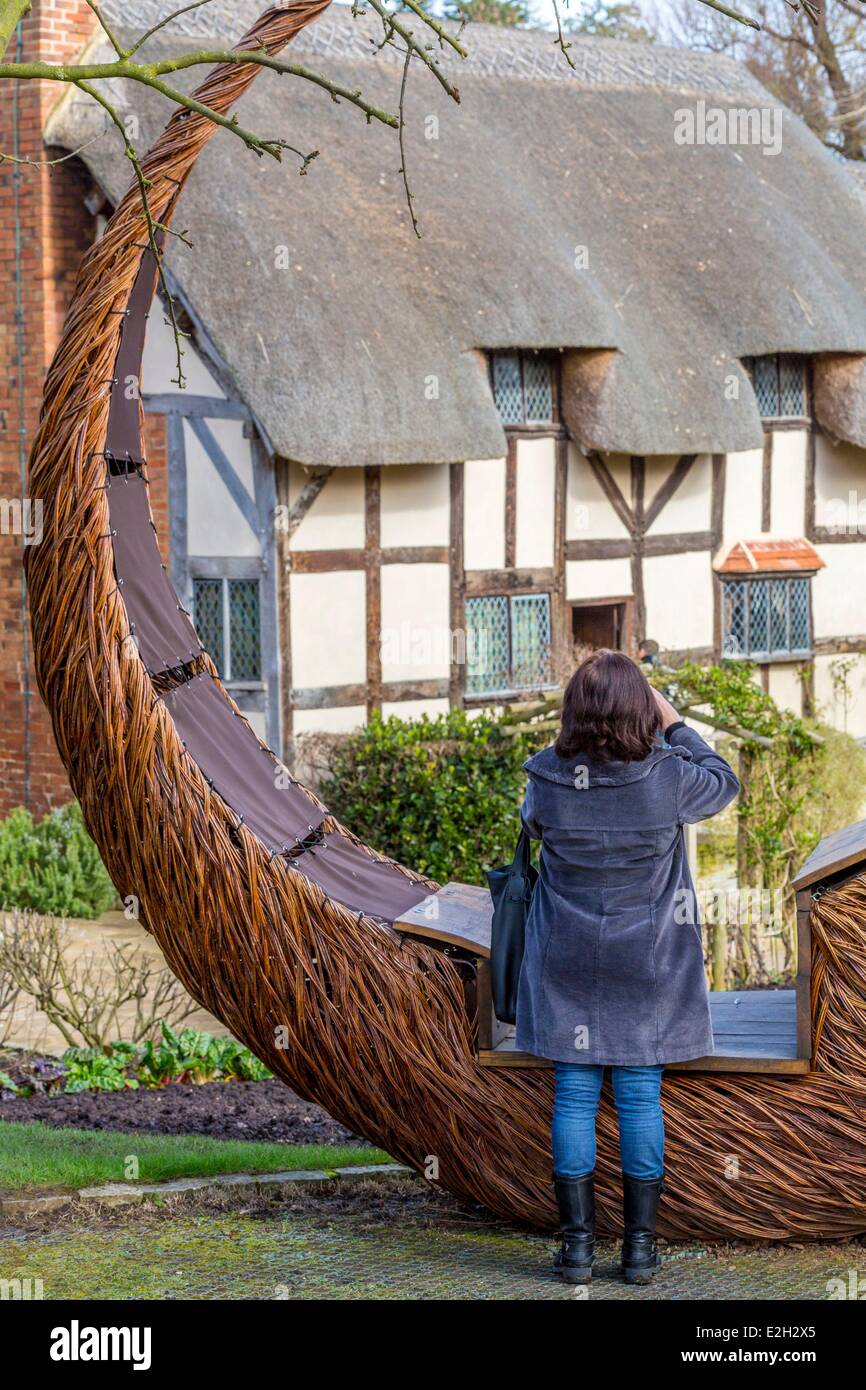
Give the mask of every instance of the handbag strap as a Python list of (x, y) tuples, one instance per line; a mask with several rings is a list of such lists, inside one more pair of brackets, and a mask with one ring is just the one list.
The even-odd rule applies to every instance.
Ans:
[(531, 841), (527, 831), (522, 826), (518, 839), (511, 866), (513, 873), (527, 874), (531, 860)]

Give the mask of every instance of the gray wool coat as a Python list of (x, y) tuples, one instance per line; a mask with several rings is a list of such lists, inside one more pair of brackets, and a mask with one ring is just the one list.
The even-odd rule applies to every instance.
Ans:
[(740, 786), (730, 766), (693, 730), (680, 721), (644, 761), (599, 763), (581, 755), (565, 762), (550, 746), (523, 765), (530, 776), (521, 818), (530, 836), (541, 841), (540, 870), (528, 914), (525, 951), (518, 988), (516, 1045), (522, 1051), (559, 1062), (632, 1066), (670, 1063), (712, 1054), (713, 1042), (700, 927), (682, 826), (714, 815), (733, 799)]

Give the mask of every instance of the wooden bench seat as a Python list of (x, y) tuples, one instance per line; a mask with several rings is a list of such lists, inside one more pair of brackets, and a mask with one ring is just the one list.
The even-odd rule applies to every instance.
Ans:
[[(711, 992), (710, 1001), (715, 1050), (712, 1056), (671, 1065), (670, 1070), (776, 1073), (801, 1073), (810, 1070), (810, 1034), (808, 1004), (808, 912), (801, 903), (799, 952), (801, 972), (796, 989)], [(513, 1028), (499, 1023), (493, 1016), (489, 973), (492, 903), (487, 889), (451, 882), (412, 909), (394, 925), (397, 930), (414, 935), (474, 960), (476, 972), (475, 1007), (477, 1014), (477, 1051), (479, 1066), (550, 1067), (550, 1062), (516, 1050)]]

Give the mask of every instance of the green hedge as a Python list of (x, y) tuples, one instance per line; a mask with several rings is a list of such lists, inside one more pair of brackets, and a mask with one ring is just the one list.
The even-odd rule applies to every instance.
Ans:
[(497, 721), (485, 713), (470, 717), (461, 710), (414, 721), (374, 718), (368, 726), (335, 746), (328, 760), (328, 775), (322, 782), (321, 793), (330, 809), (369, 845), (442, 882), (452, 879), (484, 885), (484, 869), (511, 858), (519, 828), (519, 809), (527, 779), (521, 764), (539, 744), (538, 736), (506, 736)]
[(119, 900), (94, 843), (87, 833), (79, 806), (74, 803), (49, 813), (37, 824), (29, 811), (20, 806), (0, 823), (0, 909), (23, 908), (54, 916), (95, 917), (115, 905)]

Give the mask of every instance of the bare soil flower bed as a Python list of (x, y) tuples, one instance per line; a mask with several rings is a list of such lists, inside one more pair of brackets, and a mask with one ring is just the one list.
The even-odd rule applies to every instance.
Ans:
[[(56, 1127), (155, 1133), (168, 1135), (199, 1134), (214, 1138), (313, 1144), (360, 1144), (365, 1142), (316, 1105), (304, 1101), (279, 1080), (235, 1081), (194, 1084), (174, 1084), (155, 1089), (143, 1088), (112, 1092), (84, 1091), (71, 1094), (37, 1091), (26, 1097), (0, 1090), (0, 1121), (39, 1122)], [(32, 1078), (32, 1058), (19, 1076), (6, 1057), (3, 1067), (16, 1082)]]

